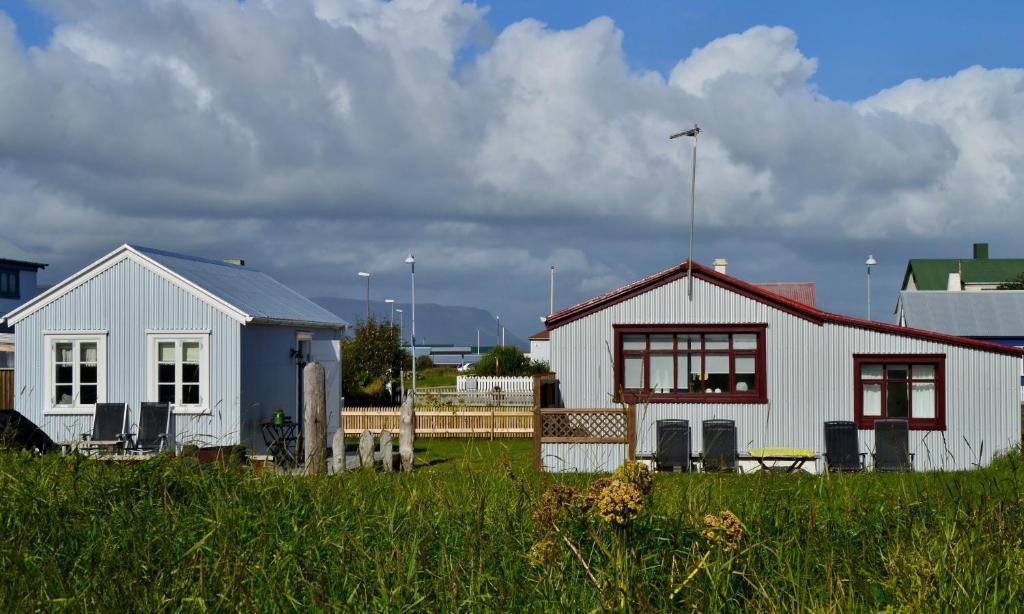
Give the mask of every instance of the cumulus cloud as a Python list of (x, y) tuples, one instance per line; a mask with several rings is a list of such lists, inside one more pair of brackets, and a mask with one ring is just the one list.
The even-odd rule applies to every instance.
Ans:
[(529, 19), (491, 33), (484, 7), (455, 0), (275, 0), (79, 1), (46, 3), (58, 24), (48, 45), (25, 50), (11, 21), (0, 13), (0, 199), (12, 238), (54, 262), (53, 272), (66, 273), (124, 240), (213, 256), (242, 256), (314, 295), (356, 293), (355, 270), (373, 267), (380, 292), (404, 292), (403, 254), (414, 250), (423, 266), (427, 299), (499, 309), (525, 327), (546, 310), (546, 266), (559, 265), (560, 303), (580, 299), (683, 258), (690, 146), (667, 135), (696, 121), (702, 126), (698, 191), (699, 259), (728, 255), (736, 273), (774, 279), (816, 277), (826, 298), (834, 271), (821, 263), (845, 258), (871, 242), (954, 241), (967, 232), (988, 232), (994, 242), (1022, 222), (1020, 173), (1024, 155), (1024, 70), (971, 68), (944, 79), (907, 81), (860, 102), (831, 101), (814, 87), (817, 61), (802, 54), (792, 29), (760, 26), (711, 41), (680, 60), (669, 75), (633, 70), (622, 49), (622, 32), (606, 17), (563, 31)]

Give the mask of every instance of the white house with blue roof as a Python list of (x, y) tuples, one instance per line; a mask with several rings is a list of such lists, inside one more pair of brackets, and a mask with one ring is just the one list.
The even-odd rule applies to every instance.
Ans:
[(123, 245), (6, 315), (6, 322), (14, 327), (17, 346), (15, 408), (57, 441), (71, 440), (90, 430), (96, 402), (127, 402), (136, 421), (142, 401), (169, 402), (173, 407), (175, 444), (224, 445), (240, 443), (255, 452), (265, 449), (259, 425), (279, 407), (301, 424), (301, 369), (307, 361), (319, 361), (327, 369), (329, 437), (339, 425), (341, 403), (340, 338), (348, 323), (264, 273), (237, 263), (205, 259), (137, 246)]

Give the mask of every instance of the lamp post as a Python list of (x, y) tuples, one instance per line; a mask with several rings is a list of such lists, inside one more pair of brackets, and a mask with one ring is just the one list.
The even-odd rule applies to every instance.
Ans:
[(549, 315), (554, 314), (554, 294), (555, 272), (556, 268), (554, 264), (550, 266), (549, 295)]
[(370, 318), (370, 281), (371, 273), (361, 271), (357, 273), (359, 277), (366, 277), (366, 321), (368, 322)]
[(872, 320), (871, 307), (871, 273), (872, 267), (877, 266), (877, 261), (870, 253), (865, 263), (867, 271), (867, 306), (868, 320)]
[(385, 299), (385, 303), (391, 305), (391, 316), (390, 320), (391, 326), (393, 326), (394, 320), (395, 306), (395, 300), (393, 299)]
[(399, 338), (401, 343), (403, 333), (404, 315), (403, 310), (401, 308), (393, 310), (400, 315), (400, 323)]
[(416, 354), (415, 325), (415, 257), (411, 254), (405, 259), (405, 263), (410, 265), (411, 269), (411, 330), (412, 362), (412, 389), (414, 404), (416, 396), (416, 366), (417, 358)]
[(670, 136), (670, 140), (684, 136), (693, 137), (692, 171), (691, 176), (691, 200), (689, 234), (689, 243), (687, 263), (688, 265), (688, 297), (692, 302), (693, 294), (692, 271), (693, 249), (694, 221), (695, 203), (695, 180), (697, 153), (698, 136), (701, 130), (696, 123), (693, 128), (688, 130), (677, 133)]
[(501, 332), (502, 328), (500, 322), (500, 315), (496, 316), (497, 323), (496, 334), (496, 345), (501, 345)]

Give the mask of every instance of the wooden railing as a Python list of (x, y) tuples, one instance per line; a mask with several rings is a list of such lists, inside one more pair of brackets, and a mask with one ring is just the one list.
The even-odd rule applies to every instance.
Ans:
[(0, 409), (14, 409), (14, 371), (10, 369), (0, 369)]
[(489, 406), (510, 407), (527, 406), (531, 405), (533, 398), (532, 392), (513, 391), (509, 392), (502, 391), (496, 392), (490, 390), (472, 391), (451, 391), (435, 389), (418, 390), (418, 407), (422, 404), (431, 405), (442, 404), (456, 406)]
[[(530, 437), (533, 432), (533, 407), (526, 406), (461, 406), (449, 409), (442, 407), (417, 407), (415, 432), (418, 437), (484, 437), (493, 438), (516, 437)], [(386, 429), (396, 434), (399, 423), (399, 407), (347, 407), (342, 409), (342, 427), (346, 435), (359, 435), (366, 429), (376, 434)]]

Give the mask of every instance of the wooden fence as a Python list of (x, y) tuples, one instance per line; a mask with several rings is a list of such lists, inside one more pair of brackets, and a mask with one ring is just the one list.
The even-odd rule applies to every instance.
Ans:
[(506, 377), (494, 376), (457, 376), (457, 381), (456, 388), (460, 391), (468, 390), (483, 391), (489, 391), (499, 387), (502, 391), (509, 392), (514, 391), (528, 393), (532, 393), (533, 387), (533, 378), (529, 376)]
[(14, 409), (14, 371), (9, 369), (0, 369), (0, 409)]
[(473, 391), (451, 391), (436, 388), (417, 391), (419, 399), (418, 405), (484, 406), (515, 407), (531, 405), (533, 401), (533, 393), (521, 391), (493, 391), (489, 390)]
[(544, 445), (557, 444), (571, 444), (577, 452), (586, 450), (589, 446), (615, 444), (626, 446), (626, 458), (635, 459), (636, 426), (635, 421), (635, 406), (631, 405), (623, 408), (538, 408), (533, 412), (534, 424), (533, 433), (535, 452), (535, 466), (539, 471), (543, 466), (542, 457)]
[[(492, 438), (515, 437), (531, 437), (533, 433), (533, 410), (531, 406), (461, 406), (454, 408), (417, 407), (416, 412), (416, 437), (485, 437)], [(399, 407), (344, 407), (341, 412), (343, 429), (346, 435), (358, 435), (367, 429), (377, 435), (385, 429), (397, 434), (399, 423)]]

